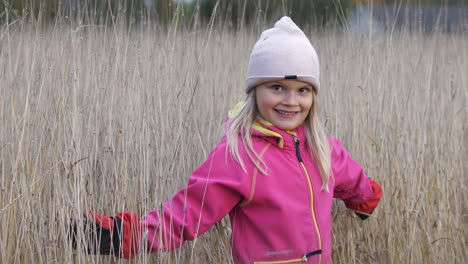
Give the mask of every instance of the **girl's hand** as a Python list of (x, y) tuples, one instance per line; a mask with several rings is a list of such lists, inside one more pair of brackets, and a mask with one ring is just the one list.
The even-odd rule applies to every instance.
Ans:
[[(114, 217), (110, 217), (91, 212), (83, 213), (84, 217), (83, 223), (84, 229), (84, 242), (87, 246), (88, 250), (87, 254), (111, 254), (128, 259), (134, 258), (138, 252), (138, 248), (141, 236), (141, 230), (138, 217), (135, 213), (129, 212), (122, 212)], [(71, 227), (71, 231), (70, 238), (73, 244), (73, 248), (76, 248), (77, 240), (77, 223), (74, 223)]]
[(355, 211), (356, 215), (360, 217), (363, 220), (367, 219), (372, 213), (379, 203), (381, 199), (382, 194), (382, 190), (380, 184), (375, 181), (371, 179), (369, 179), (373, 192), (374, 193), (372, 198), (358, 205), (353, 204), (345, 202), (346, 207)]

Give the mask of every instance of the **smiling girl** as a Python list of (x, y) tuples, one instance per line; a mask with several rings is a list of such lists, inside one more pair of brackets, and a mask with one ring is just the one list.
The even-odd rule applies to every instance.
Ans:
[(210, 153), (206, 161), (190, 175), (187, 186), (179, 192), (159, 210), (150, 211), (140, 222), (134, 213), (124, 212), (112, 218), (93, 213), (85, 213), (86, 224), (97, 228), (100, 244), (91, 243), (91, 249), (102, 254), (113, 254), (131, 259), (139, 252), (167, 251), (182, 246), (185, 241), (196, 238), (229, 213), (232, 230), (232, 256), (235, 263), (331, 263), (331, 212), (333, 198), (343, 199), (347, 207), (353, 210), (363, 219), (367, 218), (379, 203), (382, 192), (378, 183), (368, 178), (359, 164), (351, 158), (338, 140), (328, 137), (319, 120), (316, 109), (316, 97), (320, 89), (318, 56), (308, 39), (289, 17), (282, 17), (273, 28), (262, 33), (251, 54), (246, 82), (247, 98), (230, 112), (225, 127), (225, 136)]

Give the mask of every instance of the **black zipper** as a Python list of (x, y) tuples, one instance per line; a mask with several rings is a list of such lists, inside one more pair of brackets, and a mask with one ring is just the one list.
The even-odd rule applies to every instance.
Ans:
[(299, 162), (303, 162), (300, 152), (299, 146), (300, 142), (298, 138), (295, 136), (293, 136), (295, 144), (296, 155)]

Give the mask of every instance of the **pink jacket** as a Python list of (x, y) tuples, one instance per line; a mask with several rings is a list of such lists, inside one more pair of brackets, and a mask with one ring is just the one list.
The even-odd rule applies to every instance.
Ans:
[(199, 236), (229, 213), (232, 230), (232, 253), (235, 264), (258, 263), (331, 263), (331, 210), (333, 198), (340, 198), (351, 204), (360, 204), (373, 197), (373, 191), (367, 177), (358, 163), (351, 158), (338, 140), (329, 138), (332, 149), (332, 176), (329, 182), (329, 192), (321, 190), (321, 177), (307, 147), (304, 125), (290, 132), (286, 132), (266, 123), (252, 130), (253, 147), (266, 163), (268, 175), (264, 175), (250, 162), (241, 143), (239, 149), (247, 169), (246, 173), (227, 151), (227, 144), (224, 138), (209, 155), (206, 161), (190, 175), (187, 187), (181, 190), (169, 201), (164, 204), (162, 211), (152, 211), (145, 216), (141, 222), (146, 231), (149, 251), (168, 250), (182, 246), (184, 242)]

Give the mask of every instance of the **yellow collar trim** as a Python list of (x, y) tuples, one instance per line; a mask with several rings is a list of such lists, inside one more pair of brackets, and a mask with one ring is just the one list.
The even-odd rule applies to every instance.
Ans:
[(265, 122), (269, 123), (268, 121), (262, 120), (257, 120), (259, 121), (254, 121), (252, 128), (253, 128), (267, 136), (273, 136), (279, 138), (279, 147), (282, 148), (283, 148), (284, 144), (284, 141), (282, 136), (278, 133), (270, 130), (260, 125), (258, 122), (264, 123)]
[[(258, 119), (259, 122), (265, 125), (270, 126), (275, 126), (270, 122), (262, 119)], [(296, 132), (290, 131), (284, 131), (287, 133), (294, 136), (297, 136)]]

